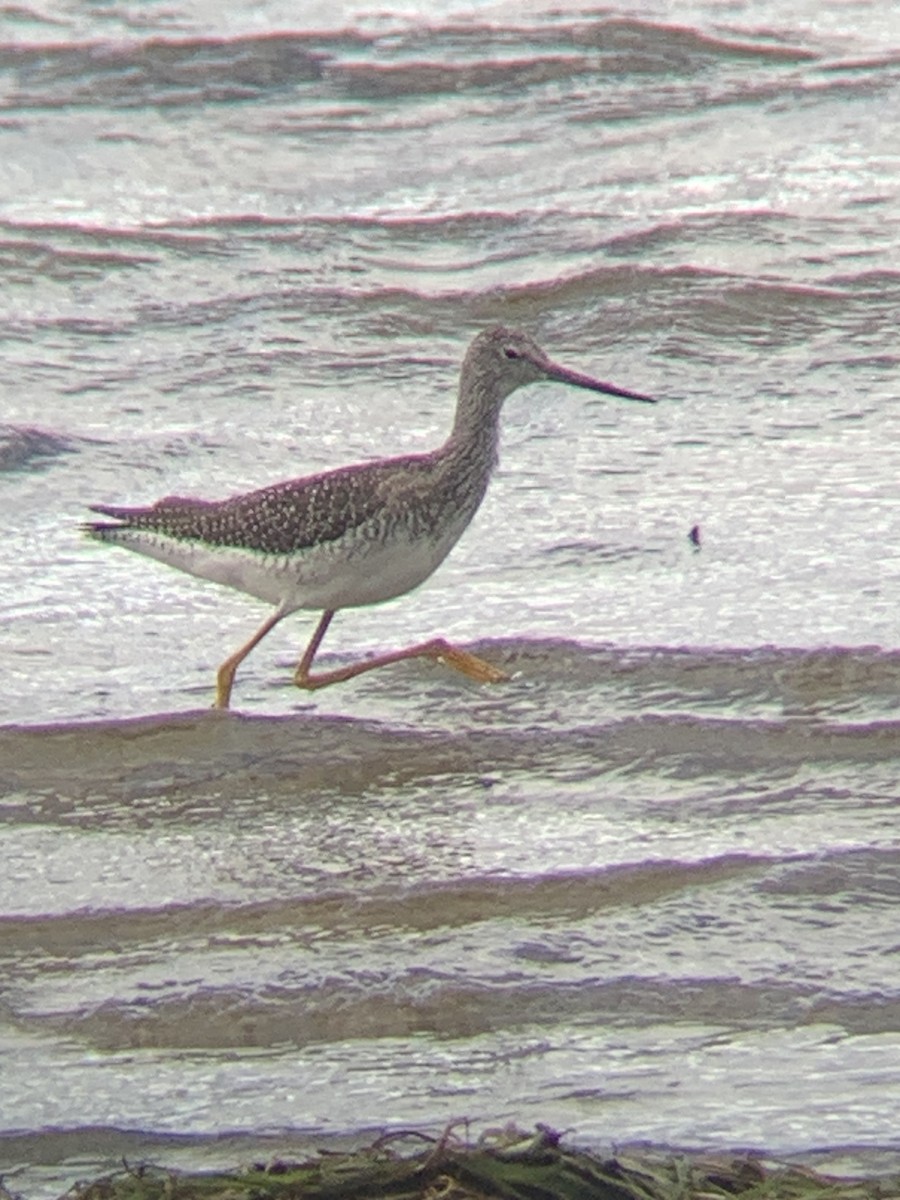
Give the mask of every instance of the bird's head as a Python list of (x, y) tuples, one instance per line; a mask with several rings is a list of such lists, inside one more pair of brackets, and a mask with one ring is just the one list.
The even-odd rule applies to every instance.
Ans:
[(618, 387), (564, 367), (554, 362), (529, 335), (521, 331), (499, 326), (482, 332), (471, 343), (463, 365), (462, 388), (475, 388), (501, 401), (518, 388), (538, 381), (555, 381), (621, 398), (650, 403), (656, 402), (651, 397)]

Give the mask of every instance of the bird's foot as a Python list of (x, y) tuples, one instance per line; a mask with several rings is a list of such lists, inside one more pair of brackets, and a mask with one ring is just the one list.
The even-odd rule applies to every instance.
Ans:
[(435, 643), (433, 655), (434, 659), (458, 671), (479, 683), (500, 683), (510, 680), (510, 675), (481, 658), (441, 640)]
[(217, 710), (229, 710), (231, 696), (234, 680), (234, 670), (228, 670), (229, 663), (225, 663), (217, 672), (216, 687), (216, 694), (212, 709)]

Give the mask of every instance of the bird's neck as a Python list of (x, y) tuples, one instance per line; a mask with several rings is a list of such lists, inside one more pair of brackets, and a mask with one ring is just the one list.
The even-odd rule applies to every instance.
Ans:
[(452, 453), (481, 464), (488, 475), (497, 462), (499, 443), (499, 426), (503, 397), (480, 381), (467, 380), (464, 376), (461, 382), (453, 426), (444, 448)]
[(491, 396), (478, 394), (477, 389), (461, 390), (453, 426), (449, 436), (435, 456), (434, 466), (444, 481), (444, 488), (450, 507), (456, 506), (468, 521), (480, 505), (489, 483), (498, 455), (500, 402), (492, 401)]

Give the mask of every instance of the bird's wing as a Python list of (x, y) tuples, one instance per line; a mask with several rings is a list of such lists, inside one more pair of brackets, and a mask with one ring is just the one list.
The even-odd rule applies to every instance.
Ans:
[(99, 536), (117, 529), (149, 529), (179, 540), (255, 549), (270, 554), (290, 553), (313, 545), (338, 541), (351, 530), (379, 517), (389, 503), (389, 482), (402, 465), (414, 466), (418, 457), (403, 458), (347, 467), (270, 486), (221, 501), (209, 501), (180, 497), (167, 497), (148, 507), (91, 506), (93, 511), (114, 519), (116, 523), (94, 522), (85, 525), (86, 532)]

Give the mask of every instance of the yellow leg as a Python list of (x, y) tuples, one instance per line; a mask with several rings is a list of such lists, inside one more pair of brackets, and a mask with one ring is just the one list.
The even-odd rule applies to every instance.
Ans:
[(228, 658), (219, 668), (217, 674), (216, 696), (214, 707), (218, 709), (228, 709), (236, 671), (240, 664), (252, 650), (286, 614), (280, 607), (270, 616), (245, 645)]
[(323, 615), (294, 675), (294, 682), (300, 689), (313, 690), (348, 680), (366, 672), (398, 662), (418, 657), (426, 657), (449, 666), (480, 683), (496, 683), (509, 679), (507, 674), (484, 660), (451, 645), (440, 637), (406, 649), (388, 653), (362, 662), (315, 675), (310, 672), (311, 665), (334, 615), (334, 611), (327, 611)]

